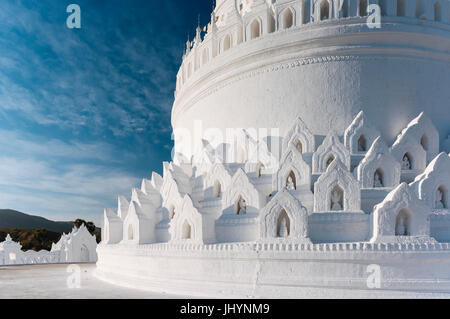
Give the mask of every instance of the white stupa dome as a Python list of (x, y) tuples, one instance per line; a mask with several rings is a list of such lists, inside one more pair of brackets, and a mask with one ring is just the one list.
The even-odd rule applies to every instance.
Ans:
[[(447, 114), (450, 107), (450, 50), (449, 1), (425, 1), (417, 8), (415, 0), (399, 2), (399, 6), (382, 6), (381, 28), (369, 28), (366, 7), (371, 1), (344, 1), (342, 11), (327, 1), (296, 1), (292, 2), (255, 0), (219, 0), (214, 14), (215, 24), (202, 39), (197, 38), (184, 57), (178, 76), (176, 98), (173, 106), (172, 121), (175, 130), (185, 128), (193, 131), (195, 121), (202, 121), (203, 130), (210, 128), (224, 130), (231, 128), (277, 128), (283, 137), (296, 117), (301, 117), (314, 135), (325, 136), (330, 130), (343, 131), (362, 109), (379, 130), (387, 143), (392, 143), (409, 121), (424, 110), (440, 132), (442, 147), (449, 132), (450, 118)], [(200, 149), (192, 150), (192, 154), (183, 154), (187, 151), (176, 145), (176, 149), (188, 159)]]

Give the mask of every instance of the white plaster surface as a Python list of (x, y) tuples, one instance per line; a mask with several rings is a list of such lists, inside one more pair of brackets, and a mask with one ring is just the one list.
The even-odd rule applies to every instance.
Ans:
[[(66, 271), (68, 265), (51, 265), (17, 266), (0, 267), (0, 281), (2, 289), (0, 289), (0, 299), (33, 299), (37, 298), (44, 299), (63, 299), (67, 298), (82, 299), (99, 299), (103, 298), (112, 299), (167, 299), (171, 298), (182, 299), (195, 298), (191, 296), (174, 295), (161, 292), (153, 292), (117, 286), (98, 279), (92, 275), (95, 270), (95, 264), (80, 264), (82, 272), (81, 283), (81, 289), (71, 289), (67, 288), (66, 282), (68, 274)], [(358, 290), (305, 288), (302, 293), (298, 298), (450, 298), (450, 293), (416, 292), (402, 292), (377, 290), (371, 291)]]
[(68, 298), (81, 299), (99, 299), (103, 298), (114, 299), (143, 298), (147, 299), (180, 298), (187, 298), (182, 296), (170, 295), (163, 293), (156, 293), (143, 291), (135, 289), (130, 289), (109, 284), (94, 277), (95, 264), (78, 264), (81, 268), (81, 287), (72, 289), (68, 288), (66, 282), (70, 273), (67, 273), (67, 264), (53, 265), (13, 266), (6, 266), (0, 267), (0, 299), (13, 299), (20, 298), (33, 299), (37, 298), (44, 299), (64, 299)]

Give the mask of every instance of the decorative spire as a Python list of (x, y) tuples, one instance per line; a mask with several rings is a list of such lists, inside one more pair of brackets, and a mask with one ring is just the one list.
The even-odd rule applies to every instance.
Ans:
[(201, 31), (202, 31), (200, 27), (200, 13), (198, 16), (198, 25), (196, 29), (196, 34), (195, 43), (198, 44), (201, 42)]
[(186, 53), (187, 55), (190, 51), (191, 47), (191, 43), (189, 39), (190, 37), (188, 33), (188, 35), (186, 45)]

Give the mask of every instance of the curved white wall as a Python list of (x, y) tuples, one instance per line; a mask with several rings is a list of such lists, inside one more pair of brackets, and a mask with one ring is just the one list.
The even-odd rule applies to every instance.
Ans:
[(448, 292), (450, 288), (448, 275), (450, 244), (433, 244), (427, 245), (350, 243), (334, 244), (270, 244), (241, 243), (235, 244), (177, 246), (164, 244), (132, 246), (114, 245), (98, 245), (99, 262), (97, 263), (96, 276), (111, 283), (128, 287), (181, 295), (227, 298), (289, 298), (310, 297), (311, 289), (317, 288), (358, 289), (354, 296), (360, 296), (359, 292), (371, 290), (368, 286), (368, 279), (372, 272), (368, 270), (369, 265), (380, 265), (380, 289), (375, 289), (386, 293), (393, 291), (417, 291)]

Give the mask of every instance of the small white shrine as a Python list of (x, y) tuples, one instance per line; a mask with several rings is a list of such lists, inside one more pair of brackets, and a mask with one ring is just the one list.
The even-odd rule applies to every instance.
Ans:
[(14, 265), (37, 264), (60, 263), (88, 263), (97, 261), (97, 254), (96, 252), (97, 244), (95, 235), (90, 234), (84, 224), (78, 228), (74, 227), (71, 233), (62, 235), (61, 239), (57, 243), (52, 245), (51, 251), (43, 250), (38, 252), (30, 250), (25, 252), (21, 250), (22, 246), (19, 242), (14, 242), (8, 233), (5, 241), (0, 243), (0, 265)]

